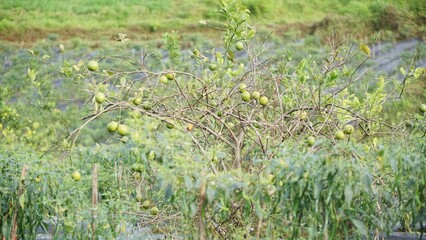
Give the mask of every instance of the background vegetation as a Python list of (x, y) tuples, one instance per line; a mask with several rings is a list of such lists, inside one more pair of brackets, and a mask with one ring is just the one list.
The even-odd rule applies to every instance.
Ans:
[[(132, 0), (117, 1), (113, 0), (101, 0), (91, 1), (83, 0), (71, 1), (64, 5), (62, 1), (42, 0), (27, 1), (4, 0), (1, 4), (2, 9), (0, 17), (0, 38), (8, 41), (29, 43), (45, 38), (49, 35), (58, 38), (63, 41), (75, 37), (94, 41), (109, 40), (119, 32), (124, 32), (131, 35), (132, 39), (144, 40), (157, 37), (164, 31), (177, 30), (186, 34), (193, 32), (210, 32), (214, 29), (199, 26), (198, 21), (202, 19), (208, 20), (214, 23), (220, 23), (224, 18), (216, 12), (220, 1), (210, 0), (187, 0), (183, 1), (159, 0), (136, 1)], [(423, 1), (378, 0), (374, 1), (362, 0), (356, 0), (299, 1), (295, 0), (277, 1), (245, 0), (241, 2), (251, 11), (256, 26), (273, 29), (279, 34), (297, 33), (297, 37), (323, 30), (333, 30), (340, 33), (355, 33), (362, 37), (368, 36), (377, 30), (395, 34), (393, 37), (404, 38), (415, 36), (421, 36), (424, 32), (424, 24), (426, 17), (426, 7)], [(209, 36), (216, 36), (214, 32)]]

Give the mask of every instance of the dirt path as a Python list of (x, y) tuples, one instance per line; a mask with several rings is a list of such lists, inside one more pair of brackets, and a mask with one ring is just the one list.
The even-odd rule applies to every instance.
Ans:
[[(373, 66), (372, 69), (378, 73), (386, 73), (392, 75), (399, 70), (400, 66), (404, 65), (404, 61), (408, 61), (414, 55), (417, 50), (422, 48), (425, 49), (426, 47), (426, 42), (422, 41), (418, 39), (412, 39), (400, 42), (394, 44), (386, 43), (373, 45), (371, 48)], [(424, 57), (417, 62), (416, 67), (426, 67), (426, 58)]]

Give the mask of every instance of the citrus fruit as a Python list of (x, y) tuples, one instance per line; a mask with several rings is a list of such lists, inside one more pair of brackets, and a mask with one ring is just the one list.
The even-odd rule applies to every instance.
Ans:
[(110, 132), (115, 132), (117, 129), (119, 125), (118, 122), (112, 121), (111, 122), (107, 124), (107, 130)]
[(81, 175), (78, 171), (74, 171), (72, 174), (72, 179), (76, 180), (74, 181), (79, 181), (81, 179)]
[(166, 126), (168, 129), (173, 129), (175, 127), (173, 122), (168, 122), (167, 121)]
[(148, 209), (149, 208), (151, 204), (149, 200), (145, 200), (142, 204), (141, 206), (145, 209)]
[(345, 133), (343, 131), (339, 130), (335, 132), (335, 138), (338, 140), (343, 140), (345, 136)]
[(159, 211), (159, 209), (158, 208), (154, 206), (154, 208), (153, 206), (150, 210), (151, 215), (157, 215)]
[(144, 110), (148, 110), (147, 111), (152, 109), (151, 103), (147, 101), (145, 102), (144, 102), (142, 106)]
[(262, 106), (266, 106), (268, 102), (268, 98), (266, 96), (262, 96), (259, 98), (259, 102)]
[(315, 137), (311, 136), (310, 136), (306, 139), (306, 142), (309, 146), (313, 146), (315, 143)]
[(239, 89), (240, 93), (244, 93), (242, 92), (246, 91), (247, 87), (247, 85), (243, 83), (241, 83), (238, 87), (238, 91)]
[(117, 129), (117, 132), (122, 136), (128, 135), (129, 133), (129, 129), (126, 125), (122, 124), (120, 124)]
[(236, 50), (240, 51), (241, 50), (244, 48), (244, 44), (241, 42), (236, 42), (235, 45)]
[(133, 99), (133, 104), (136, 105), (140, 105), (142, 102), (142, 98), (140, 97), (136, 97), (138, 98)]
[(168, 78), (164, 75), (161, 76), (159, 81), (163, 84), (167, 84), (168, 82)]
[(245, 91), (241, 93), (241, 96), (242, 100), (246, 102), (250, 101), (251, 95), (248, 91)]
[(254, 99), (259, 99), (260, 97), (260, 93), (257, 91), (253, 91), (251, 94), (251, 98)]
[(129, 139), (127, 136), (123, 136), (121, 139), (122, 144), (123, 143), (127, 143)]
[(426, 111), (426, 104), (421, 104), (419, 107), (420, 112), (425, 113)]
[(172, 73), (168, 73), (165, 75), (168, 80), (174, 80), (175, 78), (174, 74)]
[(349, 135), (353, 133), (354, 131), (354, 127), (352, 125), (348, 124), (344, 126), (343, 131), (345, 134)]
[(104, 103), (106, 99), (105, 94), (101, 92), (97, 92), (95, 96), (95, 101), (100, 104)]
[(98, 62), (97, 62), (93, 60), (92, 60), (88, 62), (88, 69), (91, 71), (97, 71), (99, 69), (99, 65)]

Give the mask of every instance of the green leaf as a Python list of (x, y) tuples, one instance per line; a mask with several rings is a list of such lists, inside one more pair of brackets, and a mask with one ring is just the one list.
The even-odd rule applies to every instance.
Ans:
[(36, 72), (33, 70), (29, 68), (28, 69), (27, 74), (29, 78), (33, 81), (34, 81), (38, 72)]
[(26, 49), (27, 51), (28, 52), (32, 55), (36, 55), (36, 57), (39, 53), (36, 49), (36, 51), (30, 49)]
[(170, 183), (168, 183), (165, 190), (165, 199), (169, 201), (170, 200), (171, 200), (174, 194), (173, 189), (173, 185)]
[(305, 68), (307, 64), (307, 60), (305, 59), (304, 59), (300, 61), (297, 68), (298, 70), (303, 71)]
[(400, 71), (402, 75), (406, 75), (406, 70), (402, 67), (400, 67)]
[(267, 213), (263, 210), (258, 202), (256, 202), (255, 205), (255, 211), (258, 218), (263, 219), (263, 218), (266, 214)]
[(314, 199), (319, 199), (319, 196), (321, 191), (323, 187), (321, 180), (317, 180), (315, 183), (314, 190)]
[(365, 44), (361, 44), (360, 47), (361, 52), (362, 51), (369, 56), (370, 56), (370, 48)]
[(190, 189), (194, 186), (193, 185), (191, 178), (187, 176), (185, 176), (184, 179), (185, 188)]
[(351, 219), (351, 220), (354, 225), (362, 235), (367, 236), (368, 234), (367, 228), (366, 228), (365, 224), (361, 221), (357, 219)]
[(350, 206), (351, 203), (353, 198), (353, 194), (352, 187), (351, 185), (347, 185), (345, 188), (344, 193), (345, 197), (345, 201), (348, 206)]
[(64, 45), (63, 44), (59, 44), (60, 52), (64, 52)]
[(243, 198), (247, 201), (250, 202), (252, 198), (252, 197), (249, 196), (251, 195), (246, 195), (245, 191), (243, 189), (242, 194)]
[(211, 187), (208, 187), (206, 191), (207, 199), (209, 203), (210, 201), (210, 203), (215, 199), (216, 191), (216, 190)]
[(413, 74), (415, 79), (419, 78), (421, 74), (426, 72), (426, 68), (425, 68), (420, 67), (416, 68)]
[(373, 180), (371, 174), (367, 173), (364, 176), (363, 180), (364, 186), (367, 188), (365, 189), (368, 193), (371, 189), (371, 188)]
[(229, 50), (227, 53), (227, 56), (228, 60), (233, 61), (234, 61), (235, 55), (233, 51)]
[(22, 209), (26, 208), (25, 207), (24, 202), (25, 204), (25, 193), (23, 193), (19, 198), (19, 204)]
[(389, 158), (389, 163), (391, 168), (393, 172), (397, 172), (398, 170), (398, 166), (397, 161), (394, 157), (390, 157), (392, 158)]
[(43, 55), (42, 57), (43, 61), (45, 61), (51, 57), (48, 55)]
[(253, 37), (254, 37), (254, 36), (256, 32), (254, 29), (251, 29), (247, 34), (247, 36), (249, 39)]

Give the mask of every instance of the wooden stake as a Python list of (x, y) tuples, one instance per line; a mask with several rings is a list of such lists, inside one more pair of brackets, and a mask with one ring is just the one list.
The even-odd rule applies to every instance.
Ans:
[(28, 166), (27, 165), (23, 165), (21, 173), (20, 181), (18, 191), (17, 197), (18, 201), (15, 203), (13, 216), (12, 221), (12, 228), (10, 234), (10, 239), (13, 240), (17, 240), (18, 220), (18, 213), (20, 209), (19, 206), (20, 205), (19, 200), (24, 193), (25, 189), (25, 178), (28, 170)]
[[(203, 178), (199, 191), (200, 195), (199, 202), (199, 239), (201, 240), (205, 240), (206, 238), (204, 219), (206, 204), (206, 185), (205, 178), (204, 180)], [(202, 176), (204, 178), (204, 173), (203, 171)]]

